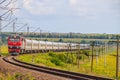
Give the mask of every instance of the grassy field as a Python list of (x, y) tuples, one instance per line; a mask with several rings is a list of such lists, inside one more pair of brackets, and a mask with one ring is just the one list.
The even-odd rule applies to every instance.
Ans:
[(8, 52), (8, 46), (7, 45), (4, 45), (0, 46), (1, 51), (0, 51), (2, 55), (6, 56), (9, 55)]
[[(73, 71), (82, 73), (89, 74), (97, 75), (107, 77), (115, 78), (116, 61), (116, 57), (114, 56), (109, 55), (111, 54), (102, 55), (98, 57), (94, 57), (93, 73), (92, 71), (91, 73), (91, 61), (90, 63), (91, 58), (89, 58), (86, 56), (82, 54), (81, 53), (79, 57), (79, 61), (78, 62), (78, 58), (76, 58), (77, 55), (76, 54), (70, 55), (72, 54), (62, 53), (57, 53), (57, 54), (54, 52), (49, 52), (51, 53), (35, 54), (30, 54), (32, 55), (27, 54), (18, 56), (17, 58), (20, 60), (31, 63), (39, 65), (51, 67), (65, 70)], [(119, 75), (120, 77), (120, 74)]]
[[(107, 39), (88, 39), (76, 38), (61, 38), (64, 42), (81, 42), (83, 40), (87, 41), (85, 42), (96, 41), (105, 41), (105, 42), (109, 40)], [(58, 42), (60, 38), (42, 38), (40, 39), (42, 40), (55, 41), (57, 42), (57, 40)], [(33, 38), (35, 39), (39, 39), (41, 38)]]
[[(91, 74), (96, 75), (108, 77), (115, 78), (116, 61), (116, 56), (112, 56), (117, 54), (116, 53), (116, 52), (111, 50), (105, 55), (101, 55), (97, 57), (94, 57), (93, 73), (92, 71), (91, 73), (91, 61), (90, 63), (91, 57), (89, 57), (83, 54), (81, 54), (80, 53), (79, 58), (77, 54), (68, 54), (65, 52), (51, 52), (47, 53), (35, 54), (26, 54), (18, 56), (17, 58), (20, 60), (31, 63), (39, 65), (51, 67), (61, 69), (72, 71), (83, 73)], [(7, 46), (6, 45), (3, 45), (2, 47), (1, 45), (1, 49), (2, 55), (9, 55), (8, 52)], [(3, 79), (1, 78), (1, 80), (5, 80)], [(120, 76), (120, 73), (119, 71), (119, 75)], [(1, 76), (4, 77), (4, 75)], [(9, 73), (8, 76), (9, 78)], [(120, 77), (119, 76), (119, 79), (120, 79)]]
[(12, 74), (12, 75), (8, 73), (2, 72), (0, 72), (0, 80), (36, 80), (32, 77), (30, 76), (32, 75), (25, 75), (18, 73)]
[[(25, 75), (18, 73), (12, 74), (12, 75), (9, 73), (7, 72), (9, 71), (3, 68), (0, 68), (0, 80), (34, 80), (33, 76), (32, 78), (31, 75)], [(1, 54), (4, 56), (10, 55), (8, 53), (8, 49), (7, 45), (3, 45), (0, 47), (1, 49)]]

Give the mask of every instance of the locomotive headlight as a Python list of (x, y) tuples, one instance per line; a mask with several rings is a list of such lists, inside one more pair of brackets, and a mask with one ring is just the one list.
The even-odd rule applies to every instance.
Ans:
[(17, 48), (20, 48), (18, 45)]
[(12, 48), (12, 46), (9, 46), (9, 48)]

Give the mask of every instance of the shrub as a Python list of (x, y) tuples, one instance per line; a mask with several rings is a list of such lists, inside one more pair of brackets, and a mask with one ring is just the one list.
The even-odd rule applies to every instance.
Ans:
[(56, 54), (53, 52), (49, 52), (48, 55), (52, 57), (56, 57)]
[(67, 57), (66, 56), (65, 54), (58, 54), (57, 57), (58, 55), (58, 59), (64, 62), (66, 62)]
[(51, 62), (58, 66), (63, 66), (63, 64), (61, 60), (59, 58), (55, 57), (53, 58), (51, 58)]

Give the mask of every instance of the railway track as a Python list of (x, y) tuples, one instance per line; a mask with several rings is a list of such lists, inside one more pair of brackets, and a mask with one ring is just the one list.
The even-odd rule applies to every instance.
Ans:
[(45, 67), (32, 64), (20, 61), (21, 60), (18, 60), (14, 57), (4, 57), (3, 60), (11, 64), (25, 68), (37, 71), (41, 72), (45, 72), (46, 73), (55, 75), (63, 77), (72, 79), (77, 80), (113, 80), (109, 78), (107, 78), (96, 76), (90, 75), (77, 73), (73, 72), (66, 71), (57, 69)]

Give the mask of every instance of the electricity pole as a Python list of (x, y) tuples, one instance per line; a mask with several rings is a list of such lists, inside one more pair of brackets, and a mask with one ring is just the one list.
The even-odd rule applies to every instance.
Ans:
[(117, 41), (108, 41), (111, 42), (116, 42), (117, 43), (117, 47), (116, 60), (116, 80), (118, 80), (119, 74), (118, 76), (119, 71), (118, 73), (119, 69), (119, 44), (120, 40), (119, 42), (119, 36), (117, 35), (116, 37)]
[(117, 49), (116, 62), (116, 80), (118, 80), (118, 76), (119, 64), (119, 36), (118, 35), (116, 36), (117, 40)]
[(0, 15), (0, 33), (1, 35), (2, 27), (2, 17)]
[(42, 30), (40, 28), (40, 40), (42, 40)]
[(13, 22), (13, 34), (15, 31), (15, 22)]
[(2, 29), (2, 19), (0, 15), (0, 57), (1, 55), (1, 49), (2, 37), (1, 33)]
[(29, 27), (27, 25), (27, 37), (29, 34)]
[(94, 55), (93, 55), (95, 43), (95, 41), (92, 41), (91, 45), (92, 47), (92, 55), (91, 66), (91, 73), (93, 70), (93, 59)]

